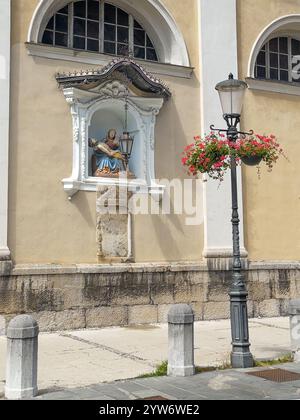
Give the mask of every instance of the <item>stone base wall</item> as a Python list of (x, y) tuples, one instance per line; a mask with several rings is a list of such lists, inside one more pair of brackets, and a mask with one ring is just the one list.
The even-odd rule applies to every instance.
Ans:
[[(171, 305), (178, 303), (186, 303), (191, 304), (195, 312), (197, 320), (210, 320), (225, 319), (229, 317), (229, 299), (228, 295), (231, 279), (231, 272), (227, 270), (208, 271), (207, 265), (197, 264), (122, 264), (110, 266), (72, 266), (68, 267), (52, 266), (17, 266), (0, 277), (0, 323), (5, 324), (17, 314), (29, 313), (36, 318), (42, 331), (70, 330), (74, 329), (95, 328), (136, 324), (165, 323)], [(300, 263), (281, 264), (277, 263), (252, 263), (246, 273), (249, 293), (249, 317), (274, 317), (287, 315), (289, 299), (300, 298)]]

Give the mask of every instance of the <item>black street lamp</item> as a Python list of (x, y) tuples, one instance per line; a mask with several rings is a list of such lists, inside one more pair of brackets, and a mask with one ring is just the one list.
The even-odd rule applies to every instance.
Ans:
[[(231, 362), (233, 368), (249, 368), (254, 366), (253, 356), (250, 351), (248, 315), (247, 304), (248, 293), (242, 268), (240, 244), (238, 201), (237, 182), (237, 166), (235, 158), (231, 155), (231, 173), (232, 195), (232, 218), (233, 240), (233, 271), (231, 288), (230, 292), (231, 314), (232, 346)], [(240, 135), (244, 136), (252, 133), (247, 133), (238, 131), (245, 93), (248, 87), (246, 83), (242, 81), (234, 79), (231, 73), (229, 79), (218, 84), (215, 88), (219, 93), (221, 103), (223, 111), (223, 116), (227, 124), (227, 129), (216, 129), (211, 125), (211, 129), (219, 132), (226, 133), (228, 139), (232, 142), (236, 142)]]

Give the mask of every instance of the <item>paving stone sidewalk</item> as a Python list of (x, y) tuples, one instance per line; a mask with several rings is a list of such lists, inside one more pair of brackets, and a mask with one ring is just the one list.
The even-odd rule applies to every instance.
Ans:
[[(188, 378), (171, 378), (167, 377), (143, 379), (138, 379), (127, 381), (116, 382), (109, 384), (100, 384), (87, 387), (74, 389), (65, 391), (63, 390), (47, 393), (36, 398), (38, 400), (90, 400), (107, 401), (111, 400), (126, 401), (144, 399), (151, 399), (154, 397), (161, 397), (167, 400), (175, 401), (178, 400), (192, 400), (196, 401), (209, 400), (300, 400), (300, 381), (281, 383), (277, 383), (248, 375), (247, 372), (266, 370), (266, 368), (243, 370), (233, 370), (205, 373)], [(283, 369), (292, 372), (296, 372), (300, 374), (300, 363), (290, 363), (274, 367), (267, 369)]]
[[(102, 395), (113, 398), (121, 383), (116, 382), (108, 387), (107, 383), (135, 378), (153, 371), (157, 365), (167, 360), (168, 346), (168, 328), (166, 324), (161, 325), (133, 326), (122, 328), (110, 328), (98, 330), (67, 331), (48, 334), (40, 334), (39, 343), (38, 386), (43, 398), (71, 397), (76, 398), (89, 398), (93, 396), (98, 400)], [(222, 365), (228, 361), (231, 349), (231, 339), (230, 320), (225, 321), (197, 322), (195, 326), (195, 365), (204, 367)], [(251, 350), (256, 359), (276, 359), (289, 353), (291, 348), (290, 341), (289, 318), (273, 318), (271, 319), (250, 319)], [(6, 336), (0, 336), (0, 400), (4, 395), (5, 372), (6, 358)], [(225, 388), (230, 384), (236, 386), (237, 381), (235, 375), (233, 380), (228, 372), (208, 375), (207, 380), (214, 378), (212, 387), (217, 387), (214, 381), (220, 382), (225, 381)], [(141, 385), (134, 380), (129, 384), (136, 390), (137, 385), (141, 390), (153, 387), (157, 380), (153, 379), (145, 382)], [(198, 388), (202, 389), (205, 376), (200, 376), (190, 381), (200, 381)], [(162, 378), (160, 383), (169, 385), (170, 378)], [(134, 399), (136, 394), (132, 395), (125, 390), (125, 395)], [(116, 398), (124, 397), (124, 392), (118, 392)], [(246, 381), (253, 381), (251, 377), (246, 377)], [(96, 392), (94, 384), (105, 384), (96, 386)]]

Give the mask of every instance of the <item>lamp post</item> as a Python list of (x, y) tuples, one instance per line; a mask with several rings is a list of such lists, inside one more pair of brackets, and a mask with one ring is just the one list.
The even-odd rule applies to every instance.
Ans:
[[(233, 242), (233, 267), (232, 282), (230, 292), (231, 316), (232, 346), (231, 362), (233, 368), (246, 368), (253, 367), (253, 357), (250, 351), (249, 332), (247, 302), (248, 294), (245, 282), (245, 277), (242, 271), (242, 267), (240, 247), (240, 237), (239, 226), (240, 222), (238, 208), (237, 173), (237, 166), (235, 158), (231, 155), (231, 174), (232, 196), (232, 220)], [(219, 93), (224, 118), (227, 124), (227, 129), (216, 129), (211, 125), (212, 130), (225, 133), (230, 141), (235, 143), (238, 139), (240, 135), (244, 136), (251, 133), (247, 133), (238, 131), (238, 126), (240, 122), (244, 96), (248, 87), (246, 83), (242, 81), (234, 79), (231, 73), (229, 79), (218, 84), (215, 88)]]

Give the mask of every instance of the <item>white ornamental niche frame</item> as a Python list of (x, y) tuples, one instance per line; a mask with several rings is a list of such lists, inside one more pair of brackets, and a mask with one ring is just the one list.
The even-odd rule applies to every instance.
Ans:
[[(64, 95), (71, 108), (73, 127), (73, 167), (71, 177), (61, 180), (70, 200), (79, 191), (96, 191), (99, 185), (118, 186), (127, 186), (133, 193), (152, 194), (158, 201), (162, 196), (166, 187), (157, 183), (155, 173), (155, 133), (156, 119), (165, 101), (171, 94), (167, 87), (159, 80), (145, 71), (142, 67), (130, 59), (116, 59), (105, 68), (99, 71), (83, 72), (65, 75), (57, 75), (57, 79), (63, 90)], [(107, 130), (114, 127), (97, 127), (97, 119), (107, 121), (107, 116), (111, 116), (120, 123), (119, 131), (123, 130), (123, 125), (125, 110), (125, 99), (127, 95), (129, 131), (133, 133), (135, 138), (133, 153), (130, 164), (136, 177), (135, 179), (97, 177), (93, 177), (90, 170), (90, 163), (91, 159), (88, 141), (90, 134), (95, 128)]]

